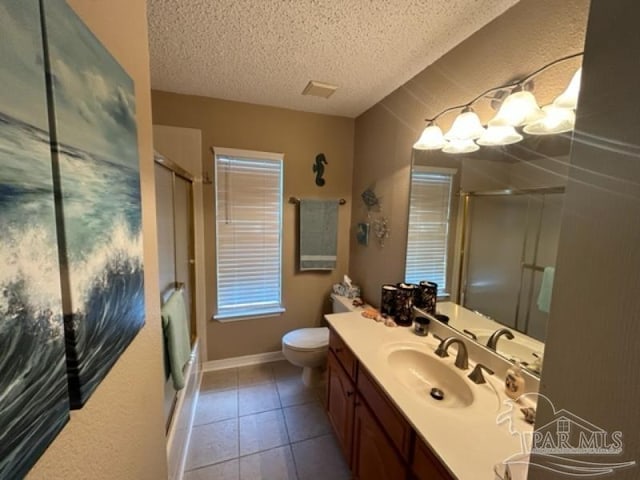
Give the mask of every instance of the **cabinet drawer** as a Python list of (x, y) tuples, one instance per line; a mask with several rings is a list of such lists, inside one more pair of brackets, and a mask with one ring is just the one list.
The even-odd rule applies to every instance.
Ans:
[(355, 381), (356, 375), (356, 369), (357, 361), (354, 355), (339, 335), (332, 329), (330, 331), (329, 348), (334, 354), (342, 366), (353, 381)]
[(412, 429), (408, 423), (378, 386), (367, 371), (361, 365), (358, 372), (357, 388), (359, 392), (371, 409), (380, 424), (393, 444), (404, 459), (408, 461), (410, 452), (412, 435)]
[(452, 477), (423, 441), (418, 437), (416, 437), (412, 466), (411, 467), (414, 480), (453, 480), (454, 477)]

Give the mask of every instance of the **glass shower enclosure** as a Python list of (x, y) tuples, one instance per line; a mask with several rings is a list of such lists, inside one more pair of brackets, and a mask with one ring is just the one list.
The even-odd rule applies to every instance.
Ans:
[(462, 193), (463, 223), (462, 245), (460, 262), (459, 301), (465, 307), (485, 315), (509, 327), (541, 341), (545, 340), (549, 314), (544, 307), (540, 308), (538, 300), (545, 268), (555, 266), (565, 187), (551, 187), (522, 190), (508, 190)]

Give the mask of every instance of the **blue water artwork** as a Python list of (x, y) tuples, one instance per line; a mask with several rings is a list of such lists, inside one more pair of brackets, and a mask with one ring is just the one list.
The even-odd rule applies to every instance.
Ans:
[(51, 132), (58, 217), (58, 242), (61, 254), (63, 305), (71, 408), (82, 407), (144, 324), (144, 299), (139, 162), (133, 81), (64, 0), (48, 0), (41, 2), (43, 7), (50, 107), (55, 127)]
[(56, 231), (52, 169), (43, 50), (38, 0), (5, 1), (0, 0), (0, 312), (0, 479), (22, 479), (69, 419), (69, 409), (61, 293)]

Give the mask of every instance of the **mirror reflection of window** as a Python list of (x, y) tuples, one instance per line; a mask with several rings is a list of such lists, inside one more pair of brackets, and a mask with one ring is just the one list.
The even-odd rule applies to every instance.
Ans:
[(450, 232), (451, 210), (454, 180), (457, 170), (448, 168), (435, 167), (415, 166), (412, 173), (407, 249), (405, 269), (405, 282), (410, 283), (418, 283), (422, 281), (429, 281), (438, 284), (438, 295), (448, 294), (450, 286), (447, 281), (447, 271), (449, 263), (448, 249), (450, 238)]

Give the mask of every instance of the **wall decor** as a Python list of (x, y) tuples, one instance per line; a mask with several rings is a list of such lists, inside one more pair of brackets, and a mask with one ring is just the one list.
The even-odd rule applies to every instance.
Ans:
[(386, 217), (382, 215), (375, 219), (373, 223), (373, 227), (374, 233), (380, 247), (384, 249), (386, 239), (390, 236), (390, 228), (388, 220)]
[(323, 166), (328, 164), (328, 163), (323, 153), (319, 153), (316, 157), (315, 162), (313, 166), (313, 172), (317, 174), (315, 180), (316, 185), (321, 187), (325, 185), (325, 179), (323, 178), (325, 167)]
[(358, 243), (359, 244), (364, 246), (368, 246), (369, 231), (370, 227), (368, 223), (357, 223), (357, 231), (356, 235)]
[(55, 127), (52, 131), (53, 170), (59, 174), (56, 196), (58, 219), (58, 241), (62, 266), (62, 286), (71, 408), (81, 408), (144, 324), (144, 302), (139, 162), (133, 81), (64, 0), (47, 0), (43, 5), (50, 100)]
[(361, 197), (365, 205), (369, 211), (374, 210), (379, 210), (380, 206), (380, 201), (379, 197), (375, 193), (373, 187), (369, 187), (362, 192)]
[(0, 479), (22, 479), (69, 419), (69, 408), (56, 229), (47, 103), (39, 4), (38, 0), (0, 1), (0, 146), (0, 286)]

